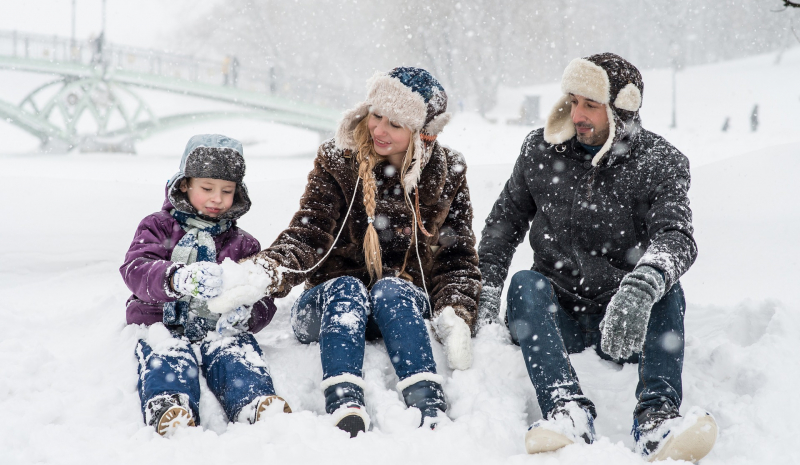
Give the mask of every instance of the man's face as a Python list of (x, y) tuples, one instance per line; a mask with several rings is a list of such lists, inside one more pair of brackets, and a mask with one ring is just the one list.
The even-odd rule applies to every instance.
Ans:
[(572, 120), (575, 126), (578, 141), (584, 144), (594, 146), (603, 145), (606, 141), (609, 135), (609, 124), (606, 105), (597, 102), (575, 94), (569, 94), (571, 106), (571, 114)]

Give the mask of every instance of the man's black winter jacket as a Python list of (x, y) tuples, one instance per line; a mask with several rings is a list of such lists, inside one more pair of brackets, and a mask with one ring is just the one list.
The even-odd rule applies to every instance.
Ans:
[(689, 161), (683, 154), (661, 137), (638, 127), (633, 134), (616, 144), (597, 166), (592, 166), (591, 157), (574, 137), (563, 144), (553, 145), (544, 141), (542, 128), (535, 130), (527, 136), (510, 177), (486, 221), (479, 247), (480, 267), (483, 277), (483, 309), (496, 317), (501, 292), (513, 254), (526, 232), (530, 229), (529, 241), (534, 252), (533, 269), (549, 277), (561, 301), (578, 302), (577, 311), (602, 312), (617, 289), (624, 275), (638, 265), (649, 265), (664, 272), (667, 290), (686, 272), (696, 258), (697, 248), (693, 237), (692, 216), (687, 195), (690, 183)]

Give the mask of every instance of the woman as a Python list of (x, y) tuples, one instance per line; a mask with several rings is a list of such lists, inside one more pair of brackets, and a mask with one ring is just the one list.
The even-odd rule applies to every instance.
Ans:
[(252, 258), (274, 278), (269, 292), (280, 298), (304, 280), (307, 288), (292, 308), (292, 327), (301, 343), (320, 342), (326, 412), (331, 413), (337, 426), (354, 436), (370, 426), (365, 408), (362, 373), (365, 341), (383, 337), (406, 404), (422, 411), (421, 424), (435, 425), (437, 415), (446, 409), (441, 376), (437, 375), (424, 318), (431, 318), (438, 338), (443, 341), (451, 368), (466, 369), (472, 362), (471, 341), (480, 289), (480, 275), (471, 226), (473, 216), (462, 155), (436, 143), (436, 137), (449, 119), (446, 93), (436, 79), (423, 69), (403, 67), (377, 74), (369, 81), (367, 100), (345, 114), (334, 139), (322, 143), (297, 213), (272, 245)]

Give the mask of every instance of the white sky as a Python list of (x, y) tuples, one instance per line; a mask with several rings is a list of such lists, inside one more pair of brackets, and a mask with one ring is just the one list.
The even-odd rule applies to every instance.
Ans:
[[(164, 38), (168, 37), (178, 30), (182, 22), (187, 22), (196, 17), (208, 8), (216, 0), (106, 0), (106, 35), (109, 42), (126, 45), (157, 48)], [(0, 11), (0, 30), (14, 30), (33, 33), (50, 34), (66, 37), (71, 36), (73, 0), (2, 0)], [(102, 0), (74, 0), (76, 15), (76, 39), (87, 39), (100, 33), (102, 26)]]

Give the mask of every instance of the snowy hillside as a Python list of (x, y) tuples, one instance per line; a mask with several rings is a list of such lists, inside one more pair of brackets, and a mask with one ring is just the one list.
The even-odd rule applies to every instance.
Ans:
[[(125, 325), (124, 306), (129, 293), (117, 272), (139, 220), (162, 206), (164, 182), (177, 170), (183, 145), (196, 132), (221, 132), (245, 141), (248, 185), (254, 206), (239, 224), (267, 246), (288, 222), (303, 188), (317, 142), (315, 134), (253, 122), (235, 121), (179, 129), (140, 144), (138, 156), (98, 154), (35, 154), (36, 141), (8, 124), (0, 123), (5, 142), (0, 157), (0, 191), (6, 207), (0, 264), (0, 464), (145, 464), (158, 463), (303, 464), (448, 463), (471, 464), (641, 464), (629, 435), (637, 375), (635, 366), (616, 366), (587, 351), (572, 357), (586, 394), (598, 405), (597, 431), (601, 439), (593, 446), (574, 445), (552, 454), (527, 456), (523, 444), (524, 431), (540, 414), (520, 353), (503, 326), (486, 327), (475, 340), (475, 364), (469, 371), (451, 373), (438, 343), (433, 349), (445, 381), (451, 421), (432, 431), (418, 429), (415, 414), (407, 410), (395, 388), (397, 380), (381, 342), (368, 344), (365, 360), (366, 399), (374, 430), (351, 440), (328, 423), (319, 386), (321, 375), (318, 346), (298, 344), (289, 327), (289, 309), (301, 289), (278, 301), (279, 312), (272, 324), (257, 335), (278, 389), (296, 412), (253, 425), (230, 424), (204, 384), (201, 406), (206, 424), (164, 439), (142, 423), (136, 387), (135, 343), (148, 330)], [(800, 95), (795, 84), (800, 72), (800, 49), (793, 49), (775, 66), (775, 55), (686, 69), (678, 74), (678, 128), (670, 129), (670, 71), (645, 71), (644, 126), (663, 135), (691, 158), (693, 181), (690, 192), (700, 253), (697, 262), (682, 281), (687, 299), (683, 411), (697, 404), (713, 412), (720, 427), (719, 441), (703, 464), (800, 464), (796, 443), (800, 403), (794, 389), (800, 381), (800, 298), (796, 290), (800, 272), (800, 207), (796, 177), (800, 169)], [(493, 125), (471, 114), (458, 114), (442, 135), (443, 142), (464, 153), (469, 164), (468, 178), (475, 206), (476, 234), (507, 177), (529, 127)], [(13, 101), (36, 83), (3, 71), (0, 97)], [(529, 267), (532, 254), (522, 246), (514, 259), (511, 272)], [(557, 85), (525, 89), (542, 93), (544, 110), (552, 105)], [(757, 132), (750, 132), (750, 109), (758, 102), (761, 122)], [(181, 105), (177, 97), (164, 97), (160, 105)], [(730, 131), (719, 130), (729, 115)]]

